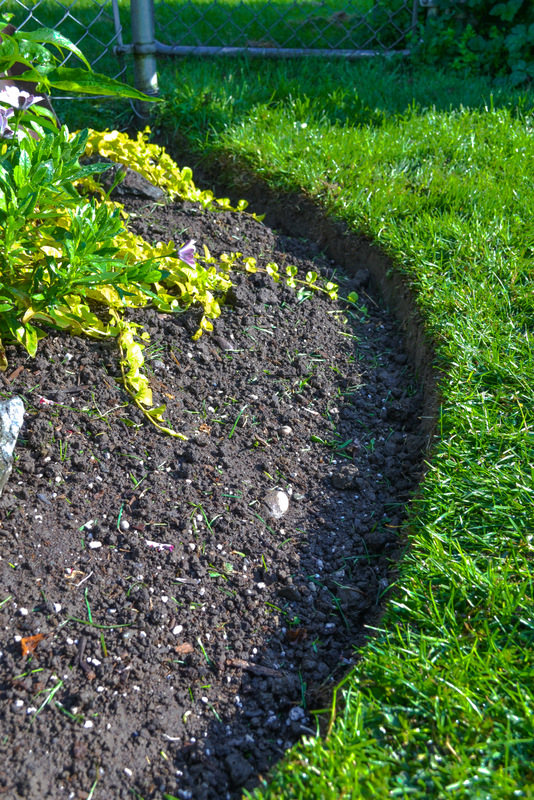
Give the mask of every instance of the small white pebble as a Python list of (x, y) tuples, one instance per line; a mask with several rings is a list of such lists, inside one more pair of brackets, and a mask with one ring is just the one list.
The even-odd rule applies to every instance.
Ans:
[(19, 708), (23, 706), (24, 704), (23, 700), (19, 699), (18, 698), (15, 702), (15, 706)]
[(162, 597), (161, 595), (161, 600), (163, 603), (167, 603), (169, 599), (169, 597), (165, 595), (163, 595)]
[(98, 541), (94, 540), (96, 541), (91, 541), (88, 546), (91, 549), (97, 549), (101, 547), (102, 547), (102, 542)]
[(29, 613), (28, 609), (21, 607), (19, 610), (19, 615), (23, 616), (27, 616)]
[(89, 720), (86, 720), (84, 723), (83, 727), (87, 729), (89, 729), (93, 727), (93, 722)]
[(124, 768), (124, 773), (130, 777), (131, 777), (133, 773), (129, 768)]
[(179, 634), (183, 631), (183, 626), (181, 625), (177, 625), (173, 628), (172, 632), (174, 635), (178, 635)]
[(60, 603), (53, 603), (53, 608), (55, 613), (59, 613), (61, 611), (62, 607)]
[(121, 520), (121, 521), (119, 526), (121, 531), (125, 531), (129, 530), (130, 526), (130, 523), (125, 519)]
[(97, 688), (97, 692), (100, 693), (104, 692), (105, 690), (104, 686), (98, 686)]
[(28, 707), (26, 710), (26, 714), (29, 715), (37, 711), (37, 708), (35, 707)]

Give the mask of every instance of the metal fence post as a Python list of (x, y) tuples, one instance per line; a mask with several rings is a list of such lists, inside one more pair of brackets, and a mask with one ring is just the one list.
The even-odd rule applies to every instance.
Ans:
[[(154, 5), (153, 0), (131, 0), (131, 15), (132, 45), (134, 61), (134, 81), (135, 88), (148, 95), (154, 96), (158, 94), (158, 83), (156, 57), (155, 28), (154, 21)], [(139, 109), (142, 114), (148, 114), (149, 103), (143, 103)]]

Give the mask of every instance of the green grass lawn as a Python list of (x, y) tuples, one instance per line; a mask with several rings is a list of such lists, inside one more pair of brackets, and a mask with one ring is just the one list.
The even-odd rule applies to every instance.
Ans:
[(281, 193), (303, 190), (333, 216), (345, 220), (353, 231), (371, 237), (413, 288), (435, 350), (442, 400), (428, 471), (410, 513), (407, 530), (411, 544), (381, 633), (367, 648), (361, 662), (338, 691), (338, 714), (328, 738), (307, 738), (289, 754), (262, 791), (271, 798), (534, 798), (534, 628), (532, 591), (534, 483), (534, 120), (532, 95), (521, 96), (483, 80), (378, 62), (353, 65), (311, 61), (285, 63), (183, 60), (165, 65), (161, 81), (166, 99), (159, 121), (209, 162), (245, 166)]

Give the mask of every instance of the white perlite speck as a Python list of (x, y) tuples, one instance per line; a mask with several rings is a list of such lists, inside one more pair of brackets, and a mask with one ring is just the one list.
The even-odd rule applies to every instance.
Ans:
[(23, 401), (17, 396), (7, 400), (0, 401), (0, 496), (12, 471), (13, 453), (17, 438), (23, 422), (25, 409)]

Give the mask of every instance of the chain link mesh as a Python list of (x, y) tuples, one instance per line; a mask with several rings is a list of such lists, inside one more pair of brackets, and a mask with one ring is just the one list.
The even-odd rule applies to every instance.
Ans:
[[(386, 51), (406, 48), (417, 17), (419, 0), (332, 0), (209, 0), (155, 0), (156, 39), (164, 44), (189, 48), (256, 48), (286, 51), (304, 49), (359, 51)], [(19, 28), (31, 30), (40, 27), (56, 28), (78, 45), (95, 69), (116, 78), (127, 80), (126, 62), (113, 54), (113, 47), (124, 44), (120, 16), (127, 25), (124, 30), (124, 43), (130, 41), (130, 2), (123, 0), (0, 0), (0, 10), (14, 15), (13, 23)], [(69, 53), (64, 63), (73, 64), (77, 59)]]
[(281, 0), (177, 0), (171, 2), (155, 0), (156, 39), (165, 44), (182, 47), (239, 48), (270, 48), (281, 50), (318, 49), (322, 50), (385, 51), (406, 48), (417, 17), (418, 2), (413, 0), (348, 0), (294, 0), (288, 3)]
[[(41, 27), (55, 28), (76, 44), (84, 54), (94, 69), (115, 78), (124, 80), (126, 69), (124, 61), (113, 55), (113, 47), (122, 43), (122, 33), (119, 16), (119, 3), (113, 0), (66, 0), (62, 3), (57, 0), (40, 0), (33, 2), (26, 0), (0, 0), (0, 12), (4, 14), (10, 13), (14, 16), (11, 21), (18, 29), (31, 30)], [(71, 66), (79, 65), (79, 61), (73, 54), (68, 53), (62, 63)], [(129, 3), (122, 2), (123, 12), (128, 14)]]

